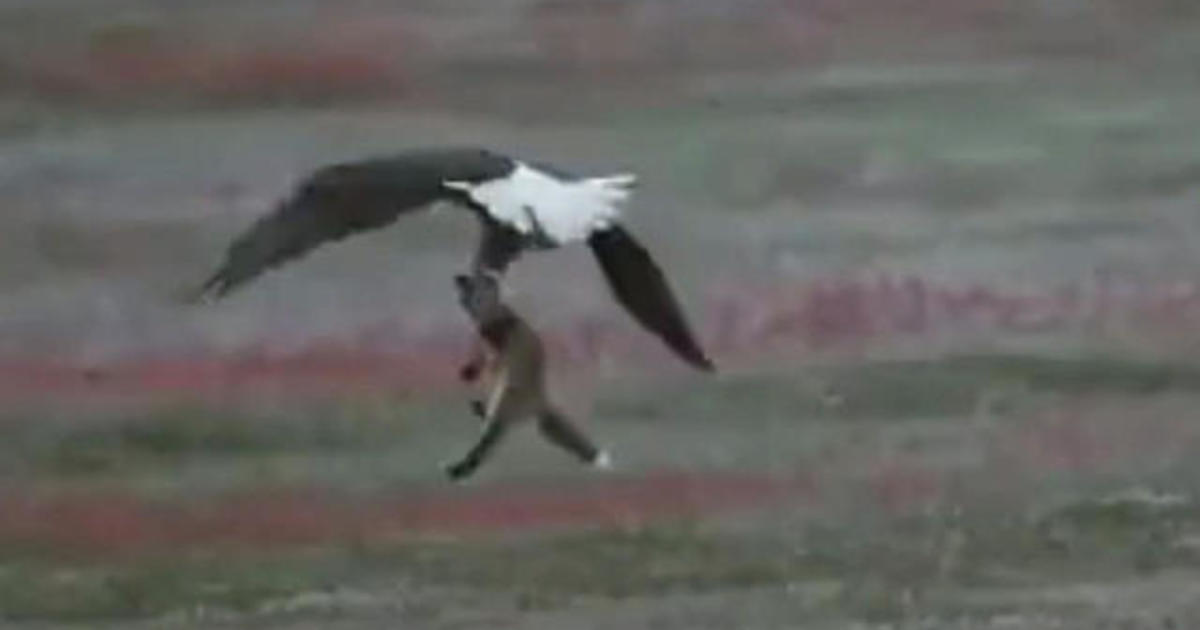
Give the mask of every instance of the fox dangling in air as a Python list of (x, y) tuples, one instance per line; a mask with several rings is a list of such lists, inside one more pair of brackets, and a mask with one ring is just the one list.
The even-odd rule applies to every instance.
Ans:
[(603, 469), (611, 467), (610, 456), (594, 444), (549, 398), (546, 391), (545, 356), (542, 342), (537, 333), (501, 299), (499, 282), (493, 274), (477, 273), (470, 275), (456, 275), (455, 280), (460, 302), (477, 327), (479, 336), (471, 357), (460, 373), (465, 381), (474, 381), (482, 374), (489, 383), (490, 391), (486, 404), (478, 399), (471, 402), (471, 409), (485, 423), (480, 438), (462, 458), (446, 466), (447, 475), (454, 480), (462, 480), (472, 475), (490, 456), (498, 444), (513, 426), (532, 417), (537, 417), (539, 431), (547, 440), (584, 462)]

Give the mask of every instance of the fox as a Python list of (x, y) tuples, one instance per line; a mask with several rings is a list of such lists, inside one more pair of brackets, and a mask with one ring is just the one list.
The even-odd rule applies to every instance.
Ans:
[(486, 401), (475, 399), (469, 403), (472, 413), (483, 421), (482, 433), (473, 446), (460, 458), (444, 465), (445, 472), (452, 481), (462, 481), (473, 475), (487, 459), (512, 427), (532, 417), (537, 417), (540, 434), (553, 445), (567, 452), (577, 459), (598, 469), (610, 469), (612, 465), (609, 453), (599, 448), (549, 397), (546, 390), (546, 358), (542, 341), (537, 332), (502, 299), (499, 277), (486, 272), (456, 275), (454, 279), (460, 303), (476, 327), (478, 333), (466, 363), (461, 367), (459, 376), (463, 382), (472, 383), (485, 376), (490, 391)]

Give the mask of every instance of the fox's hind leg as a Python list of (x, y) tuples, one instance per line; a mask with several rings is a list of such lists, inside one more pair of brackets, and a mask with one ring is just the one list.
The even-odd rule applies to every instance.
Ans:
[(611, 468), (611, 459), (607, 452), (600, 449), (563, 413), (551, 405), (547, 405), (540, 413), (538, 426), (541, 433), (548, 441), (572, 454), (581, 460), (598, 468)]

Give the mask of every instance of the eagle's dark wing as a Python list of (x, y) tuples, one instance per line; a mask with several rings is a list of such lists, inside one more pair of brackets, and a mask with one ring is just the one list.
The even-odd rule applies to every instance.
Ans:
[(680, 357), (698, 369), (711, 371), (716, 368), (697, 343), (662, 272), (643, 246), (619, 225), (593, 233), (589, 238), (588, 243), (617, 299), (638, 322), (657, 335)]
[(444, 188), (443, 183), (450, 180), (478, 182), (506, 175), (513, 169), (512, 159), (480, 149), (416, 150), (392, 157), (333, 165), (318, 170), (302, 182), (289, 198), (280, 203), (273, 212), (261, 218), (231, 243), (221, 264), (194, 295), (194, 299), (219, 298), (270, 269), (302, 256), (324, 243), (388, 225), (403, 213), (420, 209), (440, 199), (468, 203), (462, 193)]

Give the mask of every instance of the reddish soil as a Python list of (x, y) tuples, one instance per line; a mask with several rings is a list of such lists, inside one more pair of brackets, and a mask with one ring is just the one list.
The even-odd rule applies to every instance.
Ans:
[(633, 527), (661, 520), (718, 517), (780, 509), (824, 510), (841, 504), (893, 515), (921, 513), (950, 501), (961, 501), (964, 480), (994, 503), (1030, 496), (1049, 479), (1077, 473), (1089, 478), (1184, 455), (1184, 445), (1195, 443), (1196, 430), (1184, 406), (1161, 407), (1131, 400), (1123, 405), (1107, 397), (1079, 399), (1006, 425), (988, 439), (979, 467), (951, 468), (917, 451), (883, 457), (868, 451), (866, 460), (851, 461), (839, 456), (840, 466), (816, 462), (783, 473), (711, 471), (689, 472), (664, 470), (626, 474), (598, 474), (566, 479), (542, 477), (465, 484), (431, 483), (364, 492), (317, 486), (260, 487), (195, 497), (178, 494), (157, 498), (122, 489), (41, 490), (17, 486), (0, 490), (0, 548), (49, 550), (55, 553), (93, 555), (134, 555), (170, 550), (222, 547), (263, 549), (452, 536), (479, 537), (601, 527)]
[(964, 3), (930, 0), (884, 3), (868, 1), (785, 0), (753, 4), (735, 11), (639, 10), (635, 3), (544, 2), (522, 12), (436, 15), (402, 10), (322, 10), (266, 20), (253, 6), (213, 10), (208, 15), (134, 22), (87, 13), (92, 19), (37, 21), (38, 39), (0, 51), (0, 86), (43, 97), (90, 102), (183, 100), (254, 102), (282, 97), (317, 98), (408, 97), (437, 88), (424, 79), (454, 67), (552, 72), (559, 81), (584, 72), (590, 77), (667, 77), (691, 67), (817, 67), (850, 49), (864, 56), (939, 56), (938, 41), (953, 43), (954, 58), (1038, 55), (1051, 58), (1138, 53), (1140, 43), (1157, 34), (1150, 25), (1166, 11), (1177, 11), (1178, 2), (1112, 0), (1071, 8), (1070, 19), (1032, 0)]
[[(862, 349), (866, 344), (917, 337), (962, 334), (991, 338), (997, 334), (1116, 329), (1135, 334), (1151, 348), (1157, 338), (1169, 347), (1200, 326), (1200, 285), (1192, 281), (1164, 282), (1099, 277), (1036, 292), (979, 285), (953, 286), (918, 278), (881, 275), (867, 278), (834, 278), (805, 283), (716, 291), (699, 320), (701, 337), (719, 365), (766, 352), (804, 356), (819, 352)], [(380, 350), (375, 330), (362, 332), (361, 341), (329, 345), (316, 342), (304, 351), (282, 354), (264, 345), (225, 355), (139, 357), (99, 364), (31, 357), (0, 357), (0, 401), (7, 404), (111, 396), (185, 395), (217, 399), (245, 394), (261, 396), (271, 393), (321, 395), (364, 391), (417, 392), (447, 391), (457, 386), (457, 369), (465, 354), (470, 332), (456, 325), (440, 333)], [(576, 371), (615, 361), (640, 367), (679, 366), (657, 345), (645, 343), (646, 337), (629, 319), (618, 321), (586, 320), (545, 332), (557, 362)]]
[(650, 520), (760, 508), (814, 491), (805, 480), (734, 474), (657, 473), (638, 477), (610, 477), (579, 482), (508, 482), (478, 486), (411, 489), (366, 496), (349, 496), (316, 488), (285, 488), (230, 494), (191, 501), (179, 499), (153, 500), (122, 493), (60, 493), (45, 497), (13, 490), (0, 495), (0, 546), (45, 548), (66, 553), (102, 554), (150, 552), (157, 550), (220, 545), (271, 547), (437, 535), (490, 535), (570, 527), (633, 526)]

